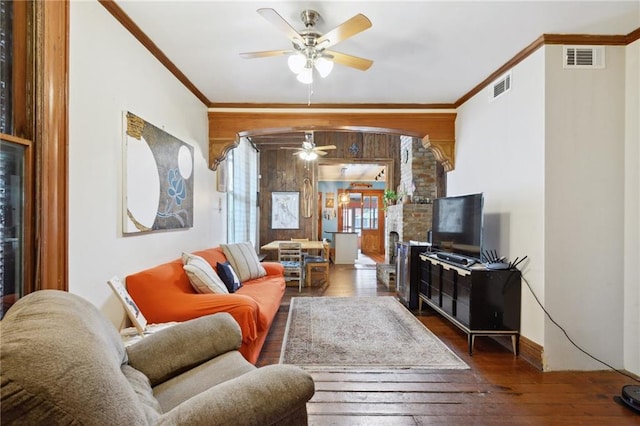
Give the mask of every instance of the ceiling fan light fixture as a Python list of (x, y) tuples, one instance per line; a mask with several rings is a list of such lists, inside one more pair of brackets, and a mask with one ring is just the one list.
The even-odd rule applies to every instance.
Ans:
[(299, 72), (297, 76), (297, 80), (304, 84), (309, 84), (313, 83), (313, 68), (305, 67)]
[(289, 56), (288, 61), (288, 66), (291, 71), (295, 74), (299, 74), (303, 70), (306, 65), (307, 61), (306, 57), (301, 53), (296, 53)]
[(328, 76), (331, 72), (333, 68), (334, 64), (330, 59), (321, 56), (316, 59), (314, 63), (315, 68), (317, 69), (321, 77), (324, 78)]
[(366, 30), (372, 26), (371, 22), (367, 17), (360, 13), (356, 15), (324, 34), (317, 31), (314, 27), (320, 16), (317, 11), (308, 9), (303, 11), (301, 17), (306, 29), (299, 32), (279, 14), (273, 8), (259, 8), (258, 13), (285, 34), (293, 44), (293, 50), (276, 50), (240, 53), (243, 58), (259, 58), (284, 55), (288, 55), (288, 66), (293, 73), (297, 75), (297, 79), (304, 84), (309, 85), (309, 104), (312, 91), (310, 86), (313, 82), (313, 69), (316, 69), (323, 79), (331, 73), (335, 61), (342, 65), (365, 71), (372, 65), (373, 61), (355, 56), (332, 51), (327, 49)]
[(318, 158), (318, 154), (314, 151), (304, 151), (300, 152), (300, 158), (307, 161), (312, 161)]

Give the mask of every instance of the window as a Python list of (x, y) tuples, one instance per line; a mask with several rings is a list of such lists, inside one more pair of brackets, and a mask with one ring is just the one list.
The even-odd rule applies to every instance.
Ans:
[(68, 66), (67, 62), (69, 11), (69, 2), (21, 1), (0, 0), (0, 137), (2, 141), (1, 165), (3, 196), (1, 201), (2, 217), (2, 300), (3, 310), (19, 297), (39, 289), (67, 290), (67, 162)]
[(14, 136), (16, 124), (21, 122), (22, 111), (14, 111), (14, 107), (23, 103), (26, 98), (26, 92), (15, 88), (20, 88), (25, 77), (21, 75), (20, 63), (26, 52), (15, 50), (25, 38), (26, 21), (22, 18), (27, 9), (6, 1), (0, 1), (0, 221), (0, 319), (11, 305), (31, 288), (25, 281), (25, 272), (29, 277), (30, 271), (25, 266), (26, 254), (24, 249), (30, 249), (29, 230), (26, 220), (25, 207), (26, 198), (31, 194), (29, 190), (31, 179), (30, 159), (31, 155), (31, 141)]
[(24, 278), (25, 218), (24, 207), (26, 188), (25, 182), (27, 165), (27, 159), (30, 148), (30, 142), (4, 136), (0, 141), (0, 297), (0, 317), (1, 319), (11, 305), (25, 293)]
[(14, 43), (13, 30), (13, 10), (11, 2), (4, 1), (0, 1), (0, 133), (11, 134), (13, 125), (12, 116), (13, 99), (12, 92), (14, 79), (12, 70), (13, 60), (13, 47)]
[(379, 197), (375, 196), (365, 195), (363, 198), (363, 222), (362, 227), (363, 229), (376, 230), (378, 229), (378, 216), (379, 208), (378, 201)]
[(227, 239), (229, 243), (250, 241), (256, 245), (258, 241), (258, 209), (257, 205), (258, 185), (258, 153), (255, 148), (246, 138), (242, 138), (238, 146), (229, 153), (227, 157), (228, 174), (229, 178), (227, 197)]
[(340, 230), (343, 232), (355, 232), (360, 236), (362, 230), (378, 230), (379, 225), (378, 216), (380, 195), (368, 195), (356, 192), (342, 192), (341, 213), (342, 217)]

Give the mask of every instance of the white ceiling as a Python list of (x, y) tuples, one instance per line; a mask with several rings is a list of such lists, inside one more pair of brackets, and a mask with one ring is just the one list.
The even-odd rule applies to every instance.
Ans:
[(386, 175), (386, 166), (373, 163), (336, 163), (332, 164), (318, 165), (318, 181), (335, 181), (358, 182), (370, 182), (375, 181), (377, 176), (380, 182), (385, 182), (385, 175), (380, 173), (384, 170)]
[[(374, 60), (373, 66), (367, 72), (337, 65), (327, 79), (316, 78), (312, 87), (311, 104), (453, 104), (543, 34), (571, 34), (626, 35), (640, 27), (640, 1), (460, 1), (452, 0), (430, 1), (192, 1), (116, 0), (119, 6), (211, 103), (307, 104), (309, 87), (298, 82), (287, 67), (285, 56), (256, 59), (242, 59), (239, 53), (267, 50), (290, 49), (292, 44), (283, 33), (255, 11), (259, 8), (273, 8), (298, 31), (304, 28), (299, 14), (306, 9), (316, 10), (322, 16), (315, 28), (324, 34), (358, 13), (366, 15), (372, 22), (371, 28), (331, 48), (336, 51)], [(343, 164), (320, 167), (320, 179), (355, 181), (372, 180), (383, 166), (351, 165), (342, 173)]]
[(337, 51), (374, 60), (374, 65), (366, 72), (337, 65), (327, 79), (316, 78), (310, 103), (415, 103), (426, 104), (455, 102), (542, 34), (572, 34), (625, 35), (640, 27), (640, 1), (453, 1), (185, 1), (117, 0), (118, 5), (209, 100), (215, 103), (307, 103), (307, 86), (299, 83), (288, 69), (285, 56), (256, 59), (242, 59), (238, 53), (264, 50), (291, 49), (291, 44), (285, 35), (255, 11), (259, 8), (273, 8), (298, 31), (304, 28), (299, 14), (306, 9), (318, 10), (322, 17), (317, 26), (320, 32), (325, 33), (358, 13), (366, 15), (373, 24), (371, 28), (333, 47)]

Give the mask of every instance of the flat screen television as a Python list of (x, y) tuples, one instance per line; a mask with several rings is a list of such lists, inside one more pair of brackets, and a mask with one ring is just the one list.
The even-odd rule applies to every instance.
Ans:
[(432, 249), (461, 255), (477, 259), (481, 259), (482, 245), (483, 207), (483, 193), (439, 198), (433, 200), (432, 239)]

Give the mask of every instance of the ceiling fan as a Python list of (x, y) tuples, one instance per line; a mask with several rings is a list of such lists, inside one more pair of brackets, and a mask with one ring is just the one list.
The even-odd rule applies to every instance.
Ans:
[(323, 156), (327, 155), (326, 150), (332, 150), (338, 148), (334, 145), (316, 146), (313, 140), (313, 132), (305, 132), (305, 140), (302, 142), (302, 146), (297, 148), (291, 147), (281, 147), (281, 149), (291, 149), (297, 151), (292, 154), (297, 155), (302, 159), (308, 161), (312, 161), (318, 158), (318, 156)]
[(289, 68), (296, 74), (299, 81), (306, 84), (312, 84), (314, 67), (323, 78), (329, 75), (335, 63), (364, 71), (370, 68), (374, 62), (371, 60), (330, 50), (329, 48), (373, 26), (369, 19), (362, 14), (357, 14), (324, 35), (317, 31), (314, 27), (320, 16), (316, 10), (304, 10), (301, 14), (301, 18), (305, 26), (304, 30), (298, 32), (272, 8), (259, 8), (257, 12), (284, 33), (291, 41), (294, 49), (240, 53), (242, 57), (247, 59), (289, 55), (288, 62)]

